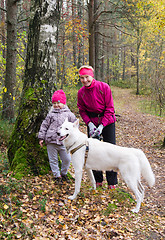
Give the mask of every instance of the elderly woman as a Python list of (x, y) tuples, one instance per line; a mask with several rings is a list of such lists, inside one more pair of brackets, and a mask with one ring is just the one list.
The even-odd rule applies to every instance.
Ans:
[[(104, 82), (98, 81), (94, 79), (94, 69), (90, 66), (82, 66), (79, 70), (79, 74), (81, 82), (84, 86), (78, 91), (78, 100), (77, 105), (79, 109), (79, 112), (83, 120), (87, 126), (88, 136), (89, 137), (99, 138), (102, 134), (103, 141), (111, 143), (116, 145), (115, 128), (115, 122), (116, 120), (114, 110), (114, 105), (111, 90), (108, 84)], [(109, 189), (115, 189), (115, 185), (117, 184), (117, 172), (111, 171), (106, 171), (106, 177)], [(92, 170), (96, 181), (96, 187), (102, 186), (103, 179), (103, 175), (102, 171), (96, 171)]]

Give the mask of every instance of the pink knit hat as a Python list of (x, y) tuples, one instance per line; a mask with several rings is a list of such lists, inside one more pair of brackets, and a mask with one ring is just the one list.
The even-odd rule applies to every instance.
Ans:
[(66, 104), (66, 96), (63, 90), (57, 90), (59, 91), (55, 91), (52, 97), (52, 103), (56, 102), (60, 102), (61, 103)]

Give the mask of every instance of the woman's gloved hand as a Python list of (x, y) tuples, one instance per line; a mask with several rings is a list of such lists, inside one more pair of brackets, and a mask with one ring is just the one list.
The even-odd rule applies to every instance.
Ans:
[(92, 122), (90, 122), (88, 123), (89, 131), (89, 135), (93, 137), (93, 135), (94, 135), (97, 128), (96, 127)]
[(100, 124), (94, 133), (95, 134), (91, 137), (99, 137), (101, 134), (104, 127), (102, 124)]

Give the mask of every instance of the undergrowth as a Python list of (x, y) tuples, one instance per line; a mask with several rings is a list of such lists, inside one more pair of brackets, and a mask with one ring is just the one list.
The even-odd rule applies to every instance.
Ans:
[(0, 147), (2, 144), (7, 145), (8, 142), (13, 129), (14, 124), (9, 121), (5, 120), (0, 120)]

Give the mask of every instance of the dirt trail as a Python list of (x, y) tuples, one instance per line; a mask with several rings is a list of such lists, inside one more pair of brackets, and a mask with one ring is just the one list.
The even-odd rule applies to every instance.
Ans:
[(155, 186), (151, 189), (146, 188), (145, 195), (145, 200), (152, 208), (155, 213), (156, 211), (158, 215), (163, 215), (165, 206), (165, 191), (164, 193), (165, 185), (165, 149), (160, 148), (161, 142), (165, 135), (165, 119), (155, 116), (148, 114), (144, 114), (140, 112), (139, 103), (143, 98), (143, 97), (132, 94), (130, 89), (120, 89), (116, 88), (112, 88), (114, 99), (116, 112), (118, 116), (117, 117), (116, 130), (117, 144), (124, 146), (133, 147), (139, 148), (143, 150), (147, 156), (149, 160), (156, 177), (156, 182)]

